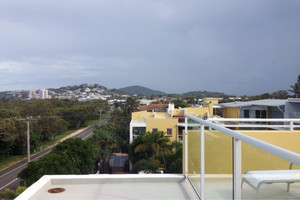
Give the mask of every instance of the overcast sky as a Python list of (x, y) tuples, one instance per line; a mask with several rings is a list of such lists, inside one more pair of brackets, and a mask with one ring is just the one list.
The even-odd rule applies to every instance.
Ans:
[(295, 83), (300, 72), (300, 0), (294, 0), (176, 0), (57, 0), (0, 0), (0, 91), (20, 89), (38, 89), (85, 83), (97, 83), (109, 88), (120, 88), (133, 85), (139, 85), (170, 93), (181, 93), (198, 90), (206, 90), (238, 95), (255, 95), (289, 88)]

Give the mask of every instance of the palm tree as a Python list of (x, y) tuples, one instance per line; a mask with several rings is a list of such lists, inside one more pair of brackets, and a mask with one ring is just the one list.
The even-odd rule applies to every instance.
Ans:
[(165, 152), (169, 151), (168, 147), (168, 143), (170, 142), (169, 138), (164, 136), (164, 132), (159, 132), (161, 131), (157, 132), (148, 132), (141, 135), (142, 139), (142, 143), (139, 144), (135, 147), (134, 152), (137, 153), (145, 151), (151, 152), (151, 158), (155, 159), (155, 157), (159, 155), (161, 152)]
[(293, 85), (289, 86), (293, 89), (287, 90), (294, 93), (297, 99), (298, 98), (300, 97), (300, 75), (298, 75), (298, 77), (297, 82)]
[(163, 167), (164, 171), (168, 173), (182, 173), (182, 144), (179, 142), (170, 142), (169, 138), (164, 135), (164, 132), (146, 132), (148, 133), (143, 133), (134, 139), (130, 146), (130, 152), (129, 150), (130, 159), (133, 165), (133, 172), (136, 173), (142, 171), (145, 173), (156, 173), (156, 171), (159, 167)]
[(109, 131), (102, 127), (98, 127), (98, 128), (94, 130), (94, 134), (90, 140), (98, 144), (98, 159), (101, 165), (101, 172), (109, 173), (109, 162), (111, 157), (113, 153), (118, 152), (120, 149), (120, 137), (113, 132)]
[(132, 97), (128, 97), (126, 101), (126, 109), (127, 113), (131, 115), (132, 112), (137, 110), (137, 108), (139, 105), (139, 101), (136, 101), (138, 100)]

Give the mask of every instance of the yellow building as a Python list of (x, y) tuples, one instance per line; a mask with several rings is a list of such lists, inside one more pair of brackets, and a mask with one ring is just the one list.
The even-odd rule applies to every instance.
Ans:
[(182, 108), (175, 108), (174, 104), (171, 103), (169, 104), (166, 112), (159, 112), (151, 111), (153, 112), (145, 111), (138, 111), (132, 113), (132, 119), (130, 125), (130, 144), (133, 140), (133, 138), (144, 132), (161, 131), (165, 132), (166, 136), (170, 138), (171, 141), (182, 141), (182, 133), (184, 129), (184, 114), (185, 112), (191, 115), (202, 118), (207, 118), (213, 116), (213, 102), (217, 104), (217, 99), (209, 99), (205, 100), (202, 106)]

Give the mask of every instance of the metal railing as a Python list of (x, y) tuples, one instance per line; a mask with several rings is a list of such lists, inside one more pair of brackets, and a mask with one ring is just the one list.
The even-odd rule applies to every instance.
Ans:
[(208, 121), (216, 123), (218, 123), (223, 126), (230, 128), (238, 127), (239, 128), (264, 128), (279, 129), (279, 128), (283, 129), (287, 129), (292, 131), (296, 128), (300, 128), (300, 119), (277, 119), (251, 118), (209, 118)]
[[(257, 139), (227, 128), (218, 124), (210, 122), (211, 121), (201, 119), (191, 115), (185, 113), (185, 150), (185, 166), (185, 175), (188, 180), (188, 139), (188, 118), (200, 124), (200, 194), (198, 194), (201, 199), (205, 199), (205, 181), (204, 177), (205, 173), (205, 159), (204, 134), (205, 126), (219, 131), (233, 138), (233, 199), (242, 199), (241, 179), (242, 181), (242, 163), (241, 146), (241, 142), (244, 142), (274, 155), (297, 165), (300, 165), (300, 154), (299, 154)], [(295, 120), (290, 120), (290, 122), (295, 122)], [(191, 183), (191, 180), (188, 181)]]

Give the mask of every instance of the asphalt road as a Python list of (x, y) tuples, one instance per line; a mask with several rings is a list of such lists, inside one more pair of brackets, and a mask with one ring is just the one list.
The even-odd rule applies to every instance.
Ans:
[[(0, 172), (0, 194), (4, 189), (8, 188), (13, 189), (15, 190), (18, 187), (20, 182), (19, 178), (17, 178), (17, 174), (21, 172), (23, 169), (27, 167), (27, 159), (22, 161), (21, 161), (12, 166), (1, 171)], [(97, 126), (107, 123), (109, 119), (109, 116), (103, 120), (95, 125), (91, 126), (74, 136), (72, 137), (75, 137), (85, 139), (89, 137), (92, 133), (96, 125)], [(57, 145), (55, 145), (30, 157), (31, 159), (29, 160), (33, 161), (38, 159), (46, 154), (47, 154)]]

